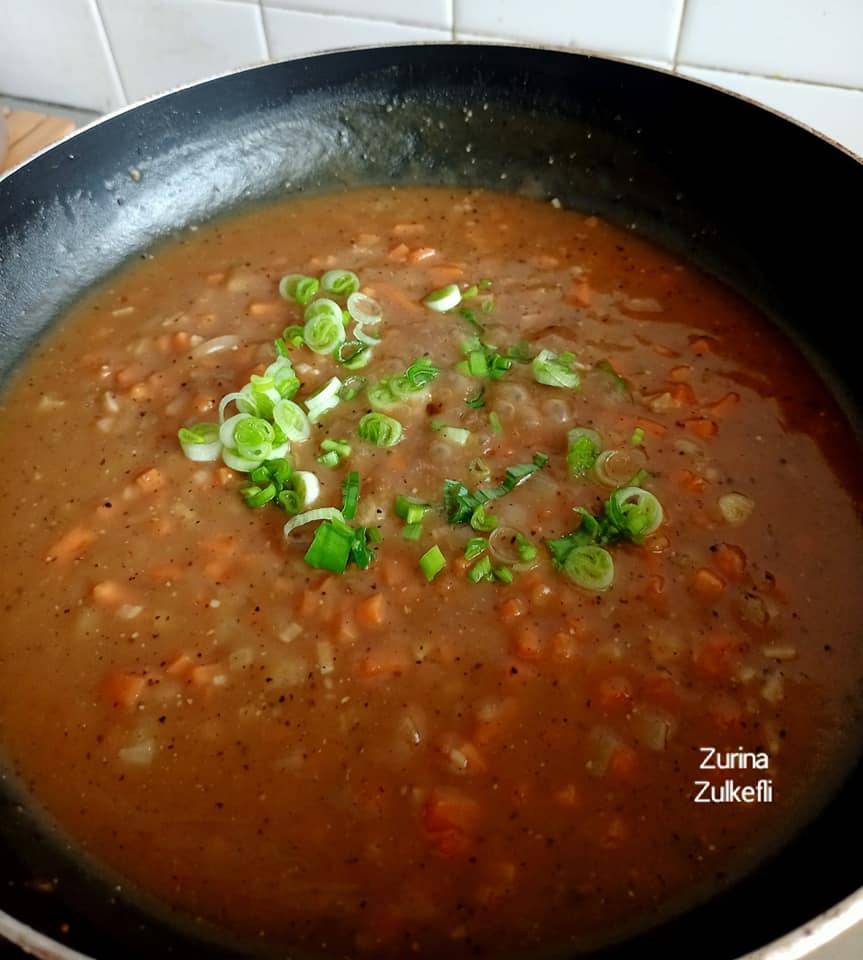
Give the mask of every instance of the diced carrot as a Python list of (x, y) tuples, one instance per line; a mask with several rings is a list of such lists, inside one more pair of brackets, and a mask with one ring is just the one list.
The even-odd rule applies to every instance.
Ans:
[(642, 598), (658, 613), (663, 615), (668, 614), (670, 607), (670, 597), (666, 587), (666, 582), (664, 577), (660, 575), (653, 575), (648, 577), (641, 594)]
[(714, 338), (706, 336), (694, 336), (689, 339), (690, 347), (696, 355), (702, 355), (714, 352), (717, 342)]
[(673, 368), (668, 373), (667, 378), (670, 382), (679, 383), (688, 382), (692, 374), (692, 367), (685, 365), (681, 365)]
[(284, 311), (284, 304), (278, 301), (257, 301), (251, 303), (248, 308), (248, 315), (252, 317), (265, 318), (275, 318), (283, 315)]
[(639, 768), (639, 758), (635, 749), (625, 744), (618, 744), (613, 753), (607, 768), (607, 775), (613, 779), (619, 781), (632, 782), (637, 776)]
[(738, 732), (742, 729), (743, 710), (740, 704), (728, 695), (723, 695), (712, 700), (707, 707), (707, 713), (714, 724), (722, 731), (730, 734)]
[(577, 648), (576, 637), (570, 633), (562, 631), (558, 631), (551, 637), (551, 648), (553, 658), (558, 661), (567, 661), (572, 659), (576, 656)]
[(112, 670), (105, 679), (102, 685), (102, 694), (105, 701), (113, 707), (130, 709), (136, 705), (145, 688), (147, 682), (146, 677)]
[(706, 568), (700, 568), (694, 574), (691, 581), (691, 585), (693, 592), (701, 598), (708, 601), (715, 601), (723, 594), (725, 586), (725, 581), (716, 573)]
[(502, 603), (498, 609), (498, 613), (501, 620), (506, 623), (512, 622), (523, 615), (526, 611), (526, 604), (520, 597), (510, 597)]
[(439, 787), (434, 790), (423, 811), (423, 823), (430, 840), (438, 853), (446, 857), (455, 857), (465, 854), (471, 847), (474, 834), (480, 818), (480, 808), (478, 803), (460, 791), (450, 788)]
[(202, 553), (208, 556), (220, 558), (226, 558), (231, 557), (235, 554), (237, 545), (235, 539), (231, 534), (209, 537), (208, 539), (200, 542), (199, 547)]
[(302, 617), (309, 617), (318, 609), (321, 599), (319, 590), (313, 589), (307, 589), (302, 592), (297, 608), (297, 614)]
[(376, 627), (380, 626), (384, 623), (386, 610), (384, 595), (381, 593), (376, 593), (360, 601), (357, 606), (356, 615), (358, 622), (364, 626), (371, 627)]
[(95, 584), (92, 590), (92, 595), (95, 602), (101, 606), (114, 607), (131, 602), (134, 598), (132, 591), (125, 585), (110, 579)]
[(217, 482), (224, 487), (234, 480), (235, 476), (233, 471), (226, 467), (219, 467), (216, 472)]
[(410, 249), (406, 244), (402, 242), (391, 248), (388, 252), (388, 258), (396, 262), (405, 262), (407, 258)]
[(135, 478), (135, 482), (139, 489), (146, 494), (154, 494), (162, 490), (166, 483), (164, 475), (158, 468), (153, 467), (145, 471)]
[(661, 706), (674, 709), (680, 705), (680, 696), (677, 684), (670, 674), (660, 671), (656, 671), (646, 675), (642, 680), (640, 687), (640, 695), (645, 701), (657, 706)]
[(231, 575), (233, 564), (229, 559), (214, 559), (205, 563), (201, 569), (202, 576), (215, 583), (220, 583), (226, 581)]
[(581, 797), (575, 784), (570, 783), (559, 789), (554, 792), (553, 798), (556, 803), (561, 806), (570, 809), (576, 808), (580, 805)]
[(416, 313), (422, 313), (424, 309), (420, 303), (407, 295), (398, 285), (382, 281), (378, 281), (375, 285), (378, 298), (402, 309)]
[(409, 254), (408, 259), (409, 262), (415, 264), (423, 261), (437, 255), (437, 251), (431, 247), (421, 247), (415, 249)]
[(676, 383), (668, 391), (674, 400), (680, 404), (693, 405), (697, 402), (695, 394), (691, 386), (686, 383)]
[(723, 632), (715, 632), (704, 638), (697, 644), (694, 653), (694, 663), (699, 672), (711, 679), (718, 680), (728, 679), (734, 673), (739, 657), (741, 647), (740, 643), (733, 635)]
[(721, 417), (732, 411), (738, 404), (740, 400), (740, 395), (734, 392), (729, 392), (719, 400), (705, 407), (706, 410), (716, 417)]
[(211, 685), (216, 678), (224, 673), (224, 668), (218, 663), (199, 665), (193, 667), (188, 673), (188, 682), (195, 686), (206, 686)]
[(636, 418), (635, 422), (635, 426), (643, 430), (647, 434), (658, 438), (664, 436), (667, 430), (666, 426), (654, 420), (643, 418)]
[(574, 280), (567, 293), (566, 298), (567, 301), (576, 305), (586, 307), (591, 304), (593, 297), (593, 292), (589, 282), (581, 278)]
[(336, 639), (342, 643), (347, 643), (356, 639), (360, 635), (353, 617), (343, 614), (338, 618), (336, 633)]
[(700, 438), (707, 439), (715, 437), (718, 432), (718, 425), (712, 420), (705, 418), (691, 418), (683, 421), (684, 427), (689, 431)]
[(403, 673), (409, 667), (409, 660), (407, 654), (403, 651), (390, 648), (378, 648), (366, 656), (360, 665), (360, 674), (365, 678), (370, 678), (386, 674), (395, 675)]
[(142, 364), (135, 364), (118, 371), (116, 375), (116, 381), (118, 386), (125, 389), (130, 387), (134, 384), (139, 382), (147, 375), (147, 370)]
[(513, 650), (516, 656), (523, 660), (534, 661), (542, 658), (544, 650), (544, 644), (536, 627), (529, 623), (521, 625), (515, 629), (513, 637), (514, 643)]
[(613, 711), (626, 709), (632, 701), (633, 695), (633, 688), (629, 678), (619, 675), (602, 678), (599, 683), (596, 695), (596, 700), (600, 707), (607, 711)]
[(186, 331), (176, 331), (171, 338), (171, 344), (173, 349), (177, 352), (185, 352), (190, 347), (190, 334)]
[(601, 845), (607, 849), (617, 849), (623, 846), (629, 838), (630, 832), (630, 828), (628, 822), (622, 817), (618, 815), (612, 815), (606, 819), (603, 830), (599, 833)]
[(746, 570), (746, 555), (740, 547), (724, 543), (719, 543), (716, 548), (713, 555), (715, 564), (719, 570), (727, 580), (734, 581), (741, 580)]
[(223, 272), (212, 272), (205, 277), (208, 284), (215, 286), (222, 284), (226, 278), (226, 274)]
[(162, 583), (179, 580), (185, 576), (186, 570), (180, 565), (172, 561), (168, 561), (153, 566), (148, 572), (150, 579), (157, 583)]
[(153, 392), (146, 382), (140, 382), (135, 384), (129, 389), (128, 394), (131, 399), (136, 402), (144, 402), (153, 398)]
[(165, 668), (165, 673), (172, 676), (182, 676), (189, 672), (194, 665), (194, 662), (190, 656), (185, 653), (179, 653), (169, 660)]
[(44, 559), (47, 563), (57, 561), (62, 563), (79, 558), (96, 539), (96, 534), (92, 529), (82, 526), (76, 526), (67, 531), (49, 549)]
[(673, 478), (677, 485), (687, 492), (696, 494), (703, 492), (706, 485), (706, 480), (701, 476), (688, 469), (683, 469), (674, 472)]

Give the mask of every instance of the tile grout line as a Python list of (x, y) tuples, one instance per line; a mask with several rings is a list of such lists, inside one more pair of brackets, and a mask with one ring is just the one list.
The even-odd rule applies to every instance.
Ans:
[[(340, 13), (332, 11), (293, 5), (289, 7), (267, 2), (267, 0), (257, 0), (258, 4), (275, 12), (281, 11), (287, 13), (309, 16), (324, 19), (334, 17), (340, 20), (354, 21), (369, 24), (383, 24), (393, 26), (406, 27), (419, 30), (432, 30), (452, 33), (454, 24), (449, 26), (444, 23), (438, 22), (434, 24), (412, 20), (365, 13)], [(217, 0), (217, 2), (236, 2), (236, 0)], [(451, 9), (454, 0), (448, 0)]]
[(113, 49), (100, 6), (99, 0), (88, 0), (95, 18), (97, 30), (101, 42), (107, 54), (109, 71), (110, 75), (120, 94), (122, 102), (119, 106), (128, 106), (129, 100), (125, 86)]
[(455, 6), (456, 0), (448, 0), (448, 8), (450, 28), (450, 36), (452, 41), (456, 41), (456, 29)]
[(259, 23), (264, 45), (265, 55), (267, 61), (271, 60), (272, 56), (270, 40), (265, 13), (264, 4), (264, 0), (258, 0), (257, 5), (258, 9)]
[(673, 72), (677, 72), (677, 68), (680, 49), (687, 6), (687, 0), (681, 0), (680, 10), (677, 22), (677, 29), (674, 48), (671, 60), (671, 68)]
[(863, 94), (863, 87), (840, 83), (766, 74), (740, 68), (726, 67), (719, 67), (696, 63), (687, 62), (679, 65), (682, 69), (696, 69), (718, 74), (746, 76), (750, 78), (831, 90), (838, 90)]

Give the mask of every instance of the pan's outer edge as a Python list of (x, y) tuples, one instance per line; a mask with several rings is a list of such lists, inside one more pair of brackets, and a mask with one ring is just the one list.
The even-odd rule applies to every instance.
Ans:
[[(412, 43), (375, 44), (346, 48), (322, 50), (315, 53), (275, 59), (223, 72), (186, 84), (182, 84), (150, 97), (143, 98), (102, 116), (56, 141), (0, 175), (0, 182), (20, 172), (39, 157), (63, 146), (85, 132), (148, 103), (158, 101), (178, 92), (202, 86), (212, 81), (265, 68), (275, 64), (292, 62), (357, 51), (388, 48), (469, 46), (524, 48), (574, 54), (623, 64), (677, 77), (682, 82), (692, 83), (718, 91), (731, 98), (743, 101), (798, 127), (863, 165), (863, 157), (825, 134), (782, 112), (743, 95), (703, 80), (678, 74), (663, 68), (605, 55), (599, 56), (587, 50), (522, 43), (439, 41), (419, 41)], [(863, 886), (848, 897), (808, 922), (769, 944), (741, 956), (738, 960), (802, 960), (859, 924), (863, 931)], [(48, 937), (0, 910), (0, 935), (29, 954), (45, 960), (97, 960)]]

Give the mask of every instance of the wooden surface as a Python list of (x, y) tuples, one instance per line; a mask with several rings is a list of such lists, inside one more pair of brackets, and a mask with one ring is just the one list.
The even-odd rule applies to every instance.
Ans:
[(75, 124), (71, 120), (46, 114), (23, 110), (10, 110), (2, 107), (3, 116), (7, 126), (9, 144), (5, 158), (0, 157), (0, 173), (19, 164), (32, 155), (48, 146), (74, 130)]

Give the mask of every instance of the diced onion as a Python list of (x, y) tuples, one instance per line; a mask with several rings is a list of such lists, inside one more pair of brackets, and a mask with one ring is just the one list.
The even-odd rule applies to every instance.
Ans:
[(292, 531), (298, 527), (312, 522), (330, 520), (342, 520), (342, 514), (336, 507), (321, 507), (296, 515), (286, 522), (283, 529), (283, 533), (285, 537), (289, 536)]
[(240, 339), (237, 335), (228, 334), (209, 339), (201, 343), (192, 349), (191, 354), (192, 358), (198, 360), (215, 353), (234, 348), (239, 345)]
[(298, 443), (308, 440), (311, 433), (311, 425), (308, 417), (299, 405), (290, 400), (281, 399), (274, 404), (273, 413), (274, 422), (291, 442)]
[(718, 500), (719, 510), (724, 520), (731, 526), (739, 526), (746, 522), (754, 509), (755, 503), (751, 498), (739, 493), (729, 493), (721, 496)]

